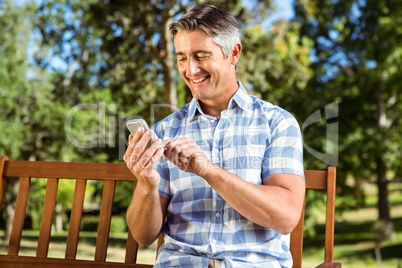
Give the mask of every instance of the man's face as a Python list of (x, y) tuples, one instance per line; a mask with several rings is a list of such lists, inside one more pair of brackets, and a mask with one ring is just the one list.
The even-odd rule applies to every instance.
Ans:
[(190, 89), (194, 98), (203, 101), (215, 101), (232, 91), (230, 87), (233, 87), (233, 79), (236, 81), (234, 64), (231, 55), (226, 60), (220, 46), (214, 42), (214, 38), (205, 33), (202, 29), (190, 32), (186, 31), (178, 31), (175, 38), (175, 46), (179, 72)]

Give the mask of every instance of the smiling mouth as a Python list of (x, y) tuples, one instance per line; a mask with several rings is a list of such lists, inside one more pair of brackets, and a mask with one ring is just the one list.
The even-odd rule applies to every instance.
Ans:
[(201, 83), (202, 82), (208, 78), (208, 76), (203, 77), (198, 79), (191, 79), (191, 81), (195, 84)]

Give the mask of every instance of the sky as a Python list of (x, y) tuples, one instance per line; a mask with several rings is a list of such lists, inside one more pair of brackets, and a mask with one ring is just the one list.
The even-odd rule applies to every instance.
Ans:
[(289, 20), (294, 16), (294, 12), (292, 7), (295, 0), (274, 0), (276, 6), (276, 10), (264, 24), (264, 28), (268, 28), (275, 22), (281, 19), (284, 19)]

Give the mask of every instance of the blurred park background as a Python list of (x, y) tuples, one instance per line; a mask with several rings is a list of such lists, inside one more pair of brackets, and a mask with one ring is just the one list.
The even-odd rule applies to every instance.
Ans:
[[(326, 169), (329, 164), (337, 167), (337, 180), (335, 260), (342, 262), (344, 267), (401, 267), (402, 257), (402, 69), (402, 0), (293, 0), (283, 1), (261, 0), (194, 1), (126, 0), (0, 0), (0, 154), (14, 160), (108, 162), (121, 163), (127, 140), (124, 123), (129, 118), (142, 117), (151, 125), (190, 100), (191, 94), (177, 72), (173, 44), (166, 30), (168, 24), (181, 16), (197, 4), (210, 3), (228, 10), (237, 18), (242, 30), (243, 51), (237, 68), (238, 78), (250, 93), (290, 111), (297, 119), (303, 131), (306, 169)], [(307, 208), (306, 214), (304, 265), (309, 268), (323, 259), (323, 209), (325, 202), (323, 195), (309, 193), (306, 198)], [(43, 200), (43, 186), (33, 180), (26, 225), (24, 250), (29, 256), (36, 246), (31, 241), (37, 234)], [(60, 180), (52, 250), (62, 247), (74, 186)], [(125, 212), (131, 199), (132, 185), (127, 185), (116, 193), (112, 224), (116, 254), (121, 254), (119, 241), (126, 233)], [(85, 248), (94, 244), (97, 215), (91, 212), (99, 206), (100, 186), (92, 181), (85, 192), (93, 201), (85, 205), (82, 229), (88, 238), (82, 242), (81, 253), (85, 255)], [(2, 239), (7, 241), (13, 206), (11, 198), (17, 185), (9, 185), (1, 213), (0, 226)], [(3, 242), (0, 247), (1, 252), (7, 251)], [(152, 263), (154, 255), (143, 261)]]

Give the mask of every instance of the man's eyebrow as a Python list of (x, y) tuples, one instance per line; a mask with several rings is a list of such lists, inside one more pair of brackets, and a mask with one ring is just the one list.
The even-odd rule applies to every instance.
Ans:
[(212, 51), (201, 50), (197, 50), (193, 53), (196, 54), (202, 53), (207, 54), (212, 54)]
[[(212, 54), (212, 51), (202, 50), (197, 50), (193, 52), (193, 54), (197, 54), (201, 53), (208, 54)], [(186, 54), (185, 53), (180, 51), (179, 51), (175, 53), (177, 57), (178, 56), (182, 56)]]

